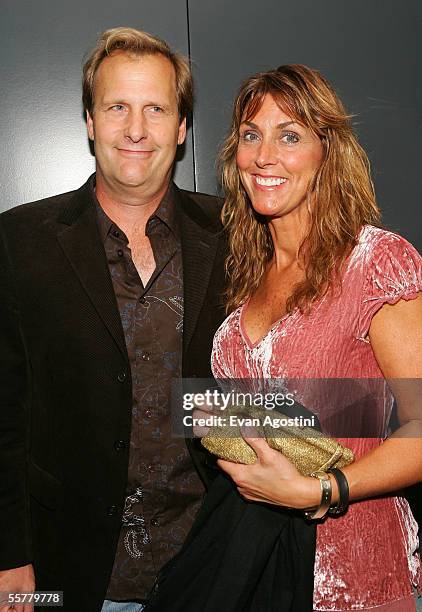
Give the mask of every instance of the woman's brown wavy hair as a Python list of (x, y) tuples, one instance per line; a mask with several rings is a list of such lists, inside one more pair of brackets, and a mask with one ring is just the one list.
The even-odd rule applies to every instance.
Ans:
[(300, 248), (299, 257), (306, 278), (295, 287), (285, 306), (288, 313), (298, 308), (303, 312), (308, 311), (313, 301), (322, 296), (331, 288), (337, 285), (339, 269), (355, 244), (360, 230), (364, 224), (380, 225), (380, 213), (376, 203), (368, 158), (353, 132), (350, 119), (336, 93), (320, 73), (303, 65), (291, 64), (251, 76), (243, 84), (235, 101), (231, 127), (220, 154), (222, 185), (226, 194), (222, 215), (223, 223), (228, 230), (229, 254), (226, 264), (229, 286), (227, 293), (227, 310), (231, 311), (251, 296), (255, 291), (273, 254), (273, 245), (267, 220), (254, 212), (247, 194), (241, 182), (236, 162), (240, 123), (252, 119), (261, 107), (266, 94), (270, 94), (287, 115), (313, 132), (322, 142), (325, 158), (308, 187), (308, 196), (312, 196), (310, 228)]

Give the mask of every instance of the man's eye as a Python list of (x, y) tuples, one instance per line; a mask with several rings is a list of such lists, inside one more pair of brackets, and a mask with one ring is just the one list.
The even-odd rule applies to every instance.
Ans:
[(292, 132), (289, 132), (282, 135), (282, 139), (283, 143), (288, 144), (295, 144), (299, 142), (299, 137), (296, 133)]
[(164, 109), (162, 107), (158, 106), (153, 106), (149, 109), (154, 113), (159, 114), (164, 112)]
[(119, 111), (123, 111), (125, 107), (121, 104), (116, 104), (112, 106), (111, 105), (111, 110)]

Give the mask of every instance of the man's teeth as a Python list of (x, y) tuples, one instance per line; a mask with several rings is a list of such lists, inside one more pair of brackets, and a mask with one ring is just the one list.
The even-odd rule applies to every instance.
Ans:
[(255, 176), (255, 179), (258, 185), (269, 186), (276, 186), (281, 185), (281, 184), (286, 182), (288, 180), (285, 178), (265, 178), (257, 176)]

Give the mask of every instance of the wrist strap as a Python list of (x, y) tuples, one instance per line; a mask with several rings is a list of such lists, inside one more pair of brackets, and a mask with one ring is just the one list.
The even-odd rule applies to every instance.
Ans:
[(339, 515), (345, 513), (348, 507), (349, 503), (349, 488), (347, 479), (344, 473), (340, 469), (336, 468), (331, 468), (329, 471), (334, 477), (337, 483), (339, 493), (339, 497), (338, 501), (334, 506), (329, 509), (329, 513), (335, 515)]
[(327, 473), (320, 471), (314, 473), (312, 473), (311, 476), (319, 479), (321, 488), (321, 498), (320, 505), (313, 511), (308, 511), (304, 513), (307, 519), (313, 520), (317, 520), (323, 518), (326, 514), (329, 509), (331, 503), (332, 489), (331, 482), (329, 477)]

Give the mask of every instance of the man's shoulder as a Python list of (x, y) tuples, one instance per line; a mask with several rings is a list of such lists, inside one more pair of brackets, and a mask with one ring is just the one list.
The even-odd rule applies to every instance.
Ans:
[(190, 212), (201, 212), (201, 216), (205, 216), (212, 224), (220, 225), (221, 211), (224, 201), (223, 199), (217, 196), (207, 194), (198, 192), (194, 192), (182, 189), (177, 189), (186, 207), (192, 211)]
[(4, 225), (24, 223), (33, 220), (39, 222), (57, 217), (68, 204), (76, 192), (76, 190), (52, 196), (39, 200), (18, 205), (1, 213), (0, 220)]
[(196, 202), (203, 207), (203, 208), (212, 212), (217, 210), (220, 214), (222, 206), (224, 202), (223, 198), (213, 195), (203, 193), (199, 192), (194, 192), (182, 189), (179, 191), (186, 197), (190, 198)]

